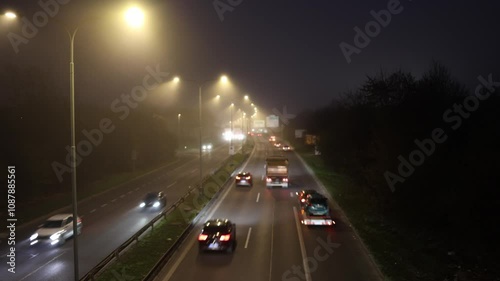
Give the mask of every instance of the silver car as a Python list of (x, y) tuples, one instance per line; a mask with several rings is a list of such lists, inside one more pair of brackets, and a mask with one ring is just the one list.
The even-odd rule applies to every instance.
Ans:
[[(74, 222), (72, 214), (60, 214), (52, 216), (46, 222), (39, 226), (38, 230), (30, 237), (30, 245), (33, 245), (41, 243), (46, 243), (52, 245), (61, 245), (65, 243), (68, 238), (72, 237), (74, 233), (73, 228), (73, 222)], [(82, 221), (79, 216), (77, 219), (77, 235), (81, 234), (82, 225)]]

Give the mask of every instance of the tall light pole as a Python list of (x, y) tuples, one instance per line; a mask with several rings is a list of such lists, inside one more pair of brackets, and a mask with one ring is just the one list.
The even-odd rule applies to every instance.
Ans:
[[(200, 155), (200, 189), (203, 193), (203, 152), (201, 148), (203, 145), (202, 141), (203, 141), (202, 137), (203, 131), (202, 126), (203, 128), (203, 124), (201, 120), (202, 119), (201, 110), (202, 105), (201, 94), (201, 89), (203, 85), (209, 82), (218, 81), (216, 80), (209, 80), (199, 84), (198, 91), (198, 100), (199, 118), (198, 123), (199, 121), (200, 129), (200, 141), (199, 145)], [(221, 76), (220, 81), (223, 83), (227, 83), (228, 80), (226, 75), (222, 75), (224, 76)]]
[[(78, 30), (78, 26), (72, 31), (66, 29), (70, 40), (70, 113), (71, 135), (71, 149), (72, 187), (72, 206), (73, 226), (74, 268), (74, 275), (75, 281), (79, 280), (78, 251), (78, 227), (78, 223), (77, 200), (76, 162), (75, 125), (75, 100), (74, 83), (75, 79), (74, 74), (74, 40)], [(134, 26), (138, 26), (142, 24), (143, 17), (142, 14), (138, 8), (132, 8), (126, 13), (126, 20)]]
[(230, 146), (229, 151), (230, 155), (233, 155), (234, 151), (233, 142), (233, 136), (234, 138), (233, 131), (233, 113), (234, 103), (231, 103), (230, 108)]
[(180, 131), (181, 133), (180, 124), (181, 114), (180, 112), (177, 116), (178, 126), (177, 139), (178, 137), (178, 147), (181, 147), (180, 143), (181, 141), (180, 142), (181, 138), (181, 134)]

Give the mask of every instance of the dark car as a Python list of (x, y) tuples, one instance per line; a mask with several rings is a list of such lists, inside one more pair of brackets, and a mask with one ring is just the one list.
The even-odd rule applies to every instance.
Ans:
[(140, 204), (141, 209), (142, 208), (151, 208), (149, 207), (156, 208), (160, 208), (165, 207), (166, 203), (166, 198), (163, 192), (151, 192), (146, 194), (146, 195)]
[(304, 209), (308, 214), (316, 216), (321, 216), (328, 215), (329, 211), (329, 207), (327, 198), (321, 194), (317, 193), (314, 193), (307, 195)]
[(209, 250), (216, 251), (225, 251), (229, 253), (234, 251), (236, 244), (236, 225), (227, 219), (213, 219), (207, 221), (204, 225), (201, 232), (198, 237), (199, 247), (200, 252)]
[(317, 193), (317, 191), (312, 189), (305, 189), (295, 193), (298, 195), (299, 204), (300, 203), (302, 207), (305, 206), (306, 202), (306, 199), (309, 194), (313, 194)]
[(236, 186), (253, 186), (253, 178), (250, 172), (241, 172), (237, 174), (235, 178), (235, 182)]

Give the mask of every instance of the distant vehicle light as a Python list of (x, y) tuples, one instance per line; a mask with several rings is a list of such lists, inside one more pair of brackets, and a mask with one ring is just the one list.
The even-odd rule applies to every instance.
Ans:
[(205, 241), (208, 237), (208, 235), (204, 234), (199, 234), (198, 239), (200, 241)]
[(154, 203), (153, 206), (154, 207), (159, 207), (160, 206), (160, 202), (158, 201)]
[(271, 182), (272, 180), (272, 179), (268, 177), (267, 179), (266, 177), (266, 182)]
[(141, 209), (143, 206), (144, 208), (146, 204), (143, 202), (141, 203), (140, 204)]

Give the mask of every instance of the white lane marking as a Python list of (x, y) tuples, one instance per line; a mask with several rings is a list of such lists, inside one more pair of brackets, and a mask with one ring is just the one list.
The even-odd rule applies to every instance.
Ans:
[(96, 209), (94, 209), (89, 212), (92, 213), (96, 211)]
[(130, 191), (126, 194), (130, 194), (134, 191)]
[(304, 270), (306, 281), (312, 281), (309, 265), (307, 261), (307, 255), (301, 229), (301, 225), (299, 222), (298, 213), (296, 208), (294, 205), (293, 209), (298, 235), (301, 251), (304, 269)]
[(290, 192), (290, 197), (293, 197), (293, 192)]
[(257, 195), (256, 202), (259, 202), (260, 194), (259, 192)]
[(166, 188), (168, 188), (176, 184), (177, 182), (177, 181), (167, 186)]
[[(197, 243), (197, 240), (193, 239), (191, 239), (190, 243), (186, 245), (186, 246), (180, 256), (172, 266), (170, 270), (167, 274), (164, 279), (161, 279), (164, 281), (168, 281), (172, 276), (176, 270), (177, 268), (184, 259), (188, 252), (193, 246), (196, 241)], [(231, 188), (227, 188), (224, 194), (220, 200), (214, 207), (214, 209), (205, 217), (208, 219), (212, 217), (226, 197), (230, 190), (232, 190)]]
[(272, 268), (273, 250), (274, 230), (275, 209), (275, 202), (273, 202), (273, 213), (271, 229), (271, 240), (270, 255), (270, 259), (269, 276), (269, 281), (272, 281)]
[[(168, 281), (172, 276), (180, 264), (184, 259), (187, 254), (188, 251), (192, 248), (194, 244), (198, 240), (192, 239), (189, 244), (187, 244), (180, 256), (172, 266), (165, 277), (161, 280), (164, 281)], [(227, 188), (224, 192), (223, 196), (221, 198), (214, 207), (212, 211), (205, 217), (210, 218), (211, 218), (216, 211), (232, 189), (231, 188)], [(244, 170), (248, 164), (249, 161), (253, 155), (255, 151), (255, 149), (250, 156), (247, 159), (242, 168)], [(274, 221), (274, 216), (273, 219)]]
[(261, 178), (261, 180), (264, 180), (264, 175), (262, 175)]
[(197, 171), (197, 169), (195, 169), (190, 172), (193, 173)]
[(252, 228), (250, 226), (249, 229), (246, 240), (244, 248), (246, 249), (248, 246), (249, 241), (251, 233)]
[(123, 194), (119, 196), (121, 197), (119, 198), (124, 198), (126, 196)]
[(135, 188), (135, 191), (138, 191), (139, 189), (140, 188)]
[(110, 201), (114, 203), (114, 202), (118, 199), (114, 198), (116, 199), (114, 199)]
[(18, 281), (21, 281), (27, 278), (35, 273), (43, 267), (47, 265), (64, 254), (66, 253), (64, 252), (59, 255), (55, 257), (46, 263), (39, 267), (35, 270), (30, 273)]
[(105, 204), (102, 204), (101, 207), (103, 207), (107, 206), (106, 202)]

